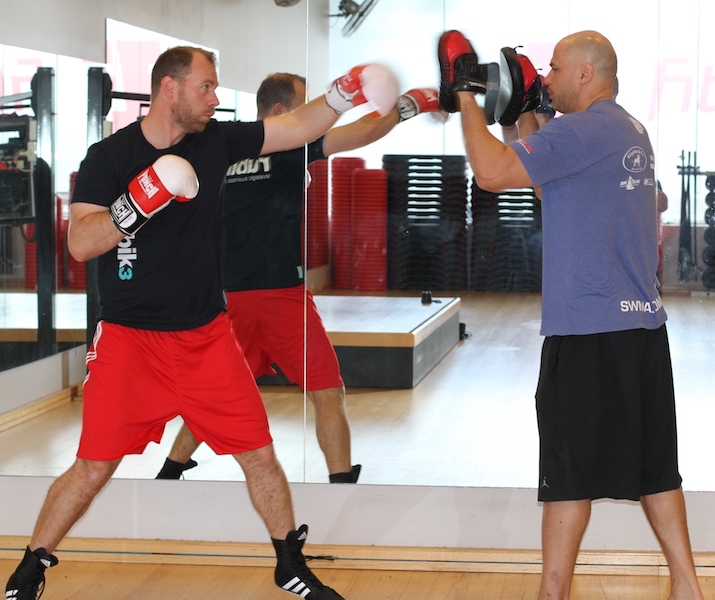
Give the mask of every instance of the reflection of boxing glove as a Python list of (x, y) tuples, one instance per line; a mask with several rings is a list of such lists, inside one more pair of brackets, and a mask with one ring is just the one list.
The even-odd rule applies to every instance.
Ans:
[(110, 213), (112, 220), (121, 232), (131, 236), (155, 214), (167, 206), (173, 198), (183, 202), (190, 200), (198, 194), (199, 184), (194, 169), (188, 161), (176, 155), (168, 154), (162, 156), (151, 166), (142, 171), (130, 181), (127, 191), (111, 204)]
[(326, 102), (336, 113), (340, 114), (354, 107), (364, 103), (381, 115), (387, 114), (395, 105), (399, 93), (397, 80), (391, 71), (381, 65), (371, 64), (355, 67), (346, 74), (332, 82), (328, 87), (325, 96)]
[(541, 79), (532, 63), (525, 55), (517, 54), (518, 59), (522, 70), (523, 84), (524, 94), (521, 109), (522, 113), (534, 110), (540, 105), (541, 99)]
[(441, 78), (439, 93), (439, 102), (441, 109), (451, 114), (458, 111), (454, 93), (461, 91), (466, 91), (474, 93), (485, 93), (486, 87), (488, 66), (479, 64), (477, 55), (470, 43), (459, 31), (453, 30), (444, 33), (440, 36), (438, 47), (438, 56)]
[(437, 90), (429, 88), (415, 88), (398, 97), (397, 102), (397, 108), (400, 115), (400, 122), (409, 119), (421, 113), (440, 113), (440, 109)]

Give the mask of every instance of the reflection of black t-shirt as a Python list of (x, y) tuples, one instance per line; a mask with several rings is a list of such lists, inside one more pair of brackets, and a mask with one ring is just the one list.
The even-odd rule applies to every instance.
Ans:
[(98, 282), (101, 319), (126, 326), (152, 330), (171, 331), (195, 328), (208, 323), (225, 308), (220, 269), (220, 236), (222, 187), (228, 166), (242, 158), (258, 156), (264, 141), (262, 123), (222, 122), (211, 120), (203, 133), (186, 135), (178, 144), (158, 151), (143, 136), (139, 122), (130, 125), (91, 147), (77, 174), (72, 201), (109, 206), (126, 189), (131, 178), (165, 154), (176, 154), (186, 158), (193, 166), (199, 179), (199, 193), (192, 201), (183, 203), (174, 201), (155, 215), (133, 236), (126, 236), (118, 246), (98, 257)]
[(229, 291), (288, 288), (301, 284), (304, 280), (301, 246), (301, 225), (303, 210), (303, 196), (307, 163), (324, 158), (322, 151), (322, 138), (306, 147), (281, 152), (235, 163), (227, 170), (223, 219), (223, 266), (224, 288)]

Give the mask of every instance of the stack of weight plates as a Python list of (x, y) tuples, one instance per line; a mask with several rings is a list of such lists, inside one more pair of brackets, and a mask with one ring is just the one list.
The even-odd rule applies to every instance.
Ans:
[(387, 171), (380, 169), (363, 169), (359, 168), (352, 171), (352, 254), (353, 260), (352, 289), (366, 291), (378, 291), (387, 290)]
[(472, 180), (472, 208), (470, 289), (477, 291), (500, 291), (533, 292), (541, 290), (541, 218), (539, 201), (535, 197), (532, 189), (511, 190), (496, 194), (483, 191)]
[(329, 264), (329, 237), (328, 214), (328, 159), (313, 162), (308, 166), (311, 182), (307, 191), (306, 226), (305, 230), (307, 237), (305, 247), (307, 255), (304, 261), (307, 269), (323, 266)]
[(383, 166), (388, 175), (388, 289), (411, 290), (464, 290), (467, 286), (466, 250), (467, 234), (467, 194), (466, 161), (465, 156), (421, 155), (384, 155)]
[(365, 160), (357, 157), (336, 157), (331, 160), (331, 167), (332, 183), (330, 233), (331, 245), (330, 260), (331, 280), (334, 289), (352, 289), (352, 272), (353, 268), (352, 259), (352, 171), (358, 168), (365, 168)]
[(470, 228), (470, 235), (471, 239), (469, 273), (470, 272), (469, 289), (475, 291), (491, 291), (494, 273), (495, 253), (499, 223), (497, 194), (485, 191), (478, 187), (472, 178), (471, 208), (472, 220)]

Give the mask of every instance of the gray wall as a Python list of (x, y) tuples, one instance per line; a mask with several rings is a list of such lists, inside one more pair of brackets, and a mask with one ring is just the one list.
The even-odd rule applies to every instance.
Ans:
[[(105, 62), (105, 19), (109, 18), (217, 49), (220, 53), (221, 86), (254, 92), (267, 73), (277, 71), (306, 73), (311, 80), (328, 82), (328, 0), (303, 1), (292, 7), (278, 7), (270, 0), (85, 0), (37, 0), (29, 10), (20, 8), (16, 2), (0, 0), (0, 43), (101, 62)], [(309, 26), (310, 58), (306, 67), (306, 47)], [(311, 16), (307, 16), (309, 5)]]

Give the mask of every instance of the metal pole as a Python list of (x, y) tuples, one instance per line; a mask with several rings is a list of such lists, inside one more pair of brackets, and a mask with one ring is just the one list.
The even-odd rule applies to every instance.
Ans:
[(693, 252), (692, 256), (694, 279), (698, 281), (698, 257), (697, 246), (698, 248), (697, 239), (698, 235), (697, 216), (697, 178), (698, 174), (697, 157), (697, 151), (694, 151), (693, 184), (693, 195), (692, 199), (693, 205), (691, 214), (693, 226)]
[(36, 147), (37, 161), (33, 175), (35, 183), (37, 263), (38, 340), (39, 359), (55, 354), (57, 349), (54, 308), (54, 300), (57, 289), (57, 258), (55, 238), (55, 202), (53, 170), (54, 166), (54, 151), (53, 68), (41, 67), (33, 78), (32, 85), (32, 107), (35, 113), (37, 138)]
[[(95, 143), (99, 142), (103, 137), (103, 127), (105, 112), (108, 108), (107, 104), (106, 89), (107, 83), (104, 68), (100, 67), (90, 67), (88, 71), (87, 145), (88, 148)], [(86, 262), (86, 274), (87, 322), (86, 341), (88, 350), (93, 340), (96, 325), (99, 315), (99, 300), (97, 286), (97, 257)]]

